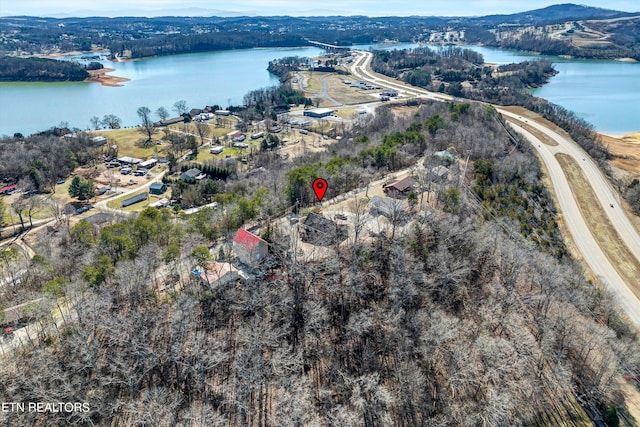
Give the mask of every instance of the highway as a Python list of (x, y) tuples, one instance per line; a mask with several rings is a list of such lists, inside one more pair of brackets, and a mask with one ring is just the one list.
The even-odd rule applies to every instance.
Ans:
[[(562, 168), (555, 155), (561, 153), (571, 156), (581, 168), (596, 196), (600, 205), (623, 242), (636, 259), (640, 263), (640, 236), (622, 208), (618, 194), (590, 156), (572, 140), (545, 126), (532, 120), (527, 120), (494, 104), (497, 111), (514, 123), (512, 127), (526, 138), (536, 149), (547, 169), (562, 213), (572, 238), (587, 264), (617, 298), (621, 306), (633, 323), (640, 328), (640, 301), (630, 288), (638, 283), (626, 283), (606, 256), (598, 243), (598, 239), (589, 228), (578, 206)], [(385, 76), (377, 75), (370, 70), (370, 64), (373, 57), (372, 52), (356, 51), (358, 56), (351, 66), (350, 71), (356, 76), (379, 86), (397, 90), (400, 95), (444, 101), (449, 101), (455, 99), (447, 95), (431, 92), (399, 82)], [(534, 135), (517, 124), (523, 122), (557, 142), (557, 146), (546, 145)]]

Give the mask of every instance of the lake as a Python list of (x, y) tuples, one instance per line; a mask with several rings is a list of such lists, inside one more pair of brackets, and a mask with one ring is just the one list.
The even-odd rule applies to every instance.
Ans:
[[(153, 111), (162, 105), (170, 111), (174, 101), (185, 99), (191, 108), (217, 104), (222, 107), (241, 104), (245, 94), (251, 90), (278, 84), (278, 79), (266, 70), (269, 61), (287, 56), (317, 56), (323, 51), (312, 47), (237, 50), (168, 56), (121, 63), (104, 61), (106, 67), (115, 68), (114, 75), (131, 79), (121, 87), (106, 87), (96, 83), (0, 83), (0, 134), (11, 135), (16, 132), (27, 134), (43, 130), (63, 122), (68, 122), (71, 127), (88, 128), (90, 117), (114, 114), (121, 118), (124, 126), (135, 126), (139, 121), (135, 111), (141, 106), (147, 106)], [(535, 90), (534, 94), (566, 107), (595, 125), (599, 131), (611, 134), (621, 134), (640, 131), (640, 124), (637, 120), (637, 113), (640, 109), (640, 65), (613, 61), (571, 60), (555, 57), (548, 57), (560, 72), (545, 86)], [(506, 50), (469, 46), (484, 55), (485, 61), (500, 64), (529, 60), (537, 56)], [(387, 49), (413, 47), (417, 45), (375, 45), (374, 47)]]

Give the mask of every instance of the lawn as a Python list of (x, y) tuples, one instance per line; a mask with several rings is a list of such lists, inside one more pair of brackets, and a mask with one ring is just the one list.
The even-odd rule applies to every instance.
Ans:
[[(164, 155), (164, 146), (154, 144), (146, 148), (140, 146), (140, 143), (146, 139), (146, 136), (136, 129), (119, 129), (107, 131), (96, 131), (94, 135), (100, 135), (106, 137), (110, 145), (116, 144), (118, 147), (118, 156), (127, 156), (145, 159), (149, 158), (154, 155)], [(159, 131), (151, 138), (155, 141), (161, 139), (163, 133)]]
[[(123, 200), (133, 197), (140, 193), (136, 193), (125, 196), (121, 196), (110, 201), (106, 204), (109, 208), (121, 210), (127, 212), (139, 212), (143, 210), (150, 204), (163, 198), (168, 198), (168, 193), (159, 196), (155, 195), (149, 194), (147, 199), (141, 202), (122, 208), (121, 204)], [(139, 192), (141, 193), (146, 191), (148, 193), (148, 189)]]

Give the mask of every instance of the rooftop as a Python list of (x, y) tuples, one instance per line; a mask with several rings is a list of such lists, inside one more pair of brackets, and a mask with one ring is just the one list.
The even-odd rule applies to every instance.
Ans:
[(406, 177), (396, 181), (389, 184), (384, 187), (385, 190), (390, 189), (394, 189), (400, 192), (404, 192), (410, 190), (413, 185), (416, 181), (410, 176)]
[(234, 238), (233, 242), (246, 248), (247, 250), (252, 251), (261, 243), (268, 244), (266, 241), (255, 235), (243, 229), (239, 229)]

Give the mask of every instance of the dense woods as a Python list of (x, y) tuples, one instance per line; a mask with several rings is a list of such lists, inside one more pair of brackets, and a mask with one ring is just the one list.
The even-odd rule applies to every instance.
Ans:
[(472, 50), (455, 47), (435, 48), (422, 47), (414, 49), (405, 49), (389, 51), (376, 51), (371, 65), (374, 71), (402, 80), (412, 85), (424, 87), (433, 91), (446, 92), (455, 96), (463, 96), (462, 82), (471, 86), (466, 91), (483, 91), (487, 89), (494, 89), (507, 88), (511, 90), (519, 90), (539, 86), (547, 82), (549, 78), (556, 73), (550, 61), (540, 60), (498, 66), (496, 69), (484, 63), (484, 59), (482, 55)]
[(261, 37), (256, 33), (248, 31), (231, 31), (229, 32), (218, 32), (210, 34), (192, 35), (175, 35), (158, 38), (113, 43), (109, 47), (112, 56), (124, 56), (134, 58), (195, 52), (263, 47), (291, 47), (305, 45), (304, 39), (298, 35), (286, 34), (271, 34), (267, 37)]
[[(4, 401), (54, 401), (89, 402), (88, 412), (1, 414), (12, 425), (90, 424), (99, 425), (364, 425), (416, 425), (445, 426), (573, 424), (586, 419), (582, 407), (596, 413), (619, 403), (612, 378), (621, 370), (635, 369), (638, 343), (617, 314), (612, 297), (584, 278), (582, 271), (566, 257), (554, 222), (552, 202), (539, 181), (540, 170), (527, 144), (510, 140), (492, 109), (472, 104), (427, 103), (409, 116), (395, 116), (391, 107), (383, 107), (374, 118), (353, 130), (354, 140), (342, 139), (331, 152), (307, 154), (291, 165), (269, 167), (267, 175), (230, 177), (216, 190), (230, 196), (218, 199), (226, 207), (179, 220), (168, 210), (146, 209), (138, 218), (95, 225), (82, 221), (72, 227), (44, 233), (35, 246), (38, 255), (19, 284), (11, 284), (0, 297), (4, 307), (46, 292), (52, 304), (62, 304), (64, 321), (55, 326), (46, 310), (38, 322), (44, 327), (0, 366), (0, 395)], [(388, 171), (410, 165), (423, 153), (425, 174), (438, 164), (448, 168), (452, 176), (439, 180), (431, 174), (417, 180), (436, 193), (436, 198), (392, 219), (386, 231), (351, 236), (345, 243), (324, 248), (320, 257), (307, 257), (285, 227), (267, 220), (290, 203), (287, 187), (318, 172), (332, 183), (326, 198), (360, 186)], [(269, 258), (238, 283), (212, 287), (183, 273), (202, 262), (201, 247), (228, 241), (250, 214), (264, 219), (263, 235), (271, 244)], [(462, 161), (446, 162), (435, 152), (468, 153), (472, 166), (465, 170)], [(362, 203), (349, 223), (356, 228), (366, 212)], [(206, 257), (224, 260), (229, 256), (224, 246)], [(258, 154), (257, 162), (272, 162), (269, 152)]]
[(68, 61), (63, 61), (41, 58), (19, 58), (8, 56), (2, 56), (0, 59), (0, 80), (5, 81), (81, 81), (89, 77), (89, 74), (84, 66)]

